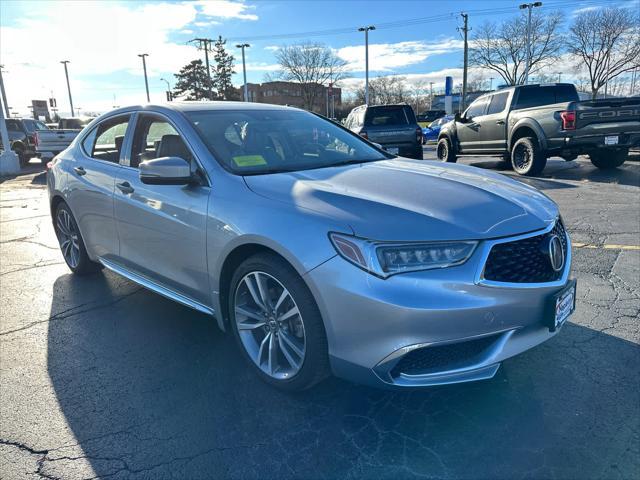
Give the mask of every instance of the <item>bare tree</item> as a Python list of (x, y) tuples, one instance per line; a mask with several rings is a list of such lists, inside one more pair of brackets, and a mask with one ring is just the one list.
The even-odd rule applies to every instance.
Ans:
[[(369, 103), (381, 105), (399, 103), (410, 103), (412, 99), (412, 94), (406, 84), (406, 78), (401, 76), (390, 75), (388, 76), (380, 77), (370, 80), (369, 85)], [(361, 104), (365, 104), (365, 94), (364, 85), (356, 90), (356, 99)]]
[[(527, 17), (525, 13), (500, 23), (487, 22), (479, 27), (472, 39), (469, 60), (471, 65), (491, 70), (499, 74), (507, 85), (514, 85), (523, 83), (525, 74), (527, 51)], [(560, 55), (562, 44), (558, 37), (558, 31), (563, 19), (559, 13), (553, 13), (546, 15), (535, 12), (532, 16), (531, 27), (530, 64), (529, 71), (530, 75), (535, 73), (551, 64)]]
[(577, 67), (585, 67), (590, 81), (592, 98), (596, 98), (599, 91), (609, 82), (623, 73), (631, 71), (640, 66), (640, 14), (629, 9), (611, 7), (588, 11), (578, 14), (570, 28), (570, 32), (567, 41), (568, 52), (578, 61)]
[(305, 43), (298, 45), (283, 46), (275, 52), (275, 56), (282, 70), (273, 77), (284, 80), (300, 83), (300, 92), (306, 109), (313, 110), (314, 106), (320, 102), (321, 87), (326, 86), (330, 83), (335, 83), (344, 78), (346, 62), (340, 58), (329, 48), (321, 44), (313, 43)]

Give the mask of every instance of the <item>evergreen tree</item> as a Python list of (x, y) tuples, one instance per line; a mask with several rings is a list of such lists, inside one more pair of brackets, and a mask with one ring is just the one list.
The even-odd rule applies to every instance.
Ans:
[(208, 89), (209, 81), (207, 73), (202, 61), (198, 59), (193, 61), (181, 68), (180, 72), (173, 75), (177, 78), (173, 93), (174, 98), (180, 96), (186, 95), (186, 100), (199, 100), (208, 98)]
[(217, 99), (222, 100), (234, 100), (238, 99), (238, 95), (233, 86), (231, 80), (231, 76), (235, 73), (234, 68), (234, 56), (228, 53), (225, 48), (226, 41), (220, 35), (215, 42), (213, 50), (215, 66), (213, 67), (212, 82), (214, 88), (216, 92)]

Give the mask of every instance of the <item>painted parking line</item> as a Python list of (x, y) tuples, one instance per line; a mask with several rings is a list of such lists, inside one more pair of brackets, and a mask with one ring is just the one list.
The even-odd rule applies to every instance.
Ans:
[(572, 246), (575, 248), (598, 249), (617, 250), (640, 250), (640, 246), (636, 245), (627, 245), (609, 244), (599, 245), (583, 243), (576, 242), (572, 242)]

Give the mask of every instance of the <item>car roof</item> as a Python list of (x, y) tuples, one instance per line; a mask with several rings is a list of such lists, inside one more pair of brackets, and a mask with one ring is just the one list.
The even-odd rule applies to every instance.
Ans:
[(145, 104), (135, 105), (119, 108), (108, 113), (127, 113), (133, 111), (156, 110), (171, 110), (181, 112), (206, 111), (239, 110), (249, 111), (266, 110), (300, 111), (300, 108), (278, 105), (260, 103), (233, 101), (173, 101), (168, 103), (156, 104)]

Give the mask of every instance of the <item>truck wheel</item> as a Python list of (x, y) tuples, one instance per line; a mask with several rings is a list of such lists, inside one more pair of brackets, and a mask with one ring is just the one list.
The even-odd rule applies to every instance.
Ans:
[(444, 137), (438, 141), (437, 148), (437, 157), (440, 161), (454, 163), (457, 161), (457, 158), (454, 151), (452, 146), (448, 138)]
[(545, 167), (547, 162), (547, 158), (535, 139), (530, 137), (522, 137), (514, 143), (511, 153), (511, 163), (515, 172), (521, 175), (530, 176), (534, 176), (540, 173)]
[(628, 149), (616, 151), (601, 151), (588, 154), (593, 165), (600, 169), (612, 169), (621, 166), (626, 160), (628, 156)]
[(19, 164), (21, 168), (26, 166), (28, 164), (29, 160), (23, 150), (19, 147), (16, 147), (13, 149), (15, 154), (17, 155), (19, 160)]

